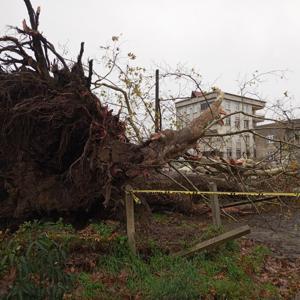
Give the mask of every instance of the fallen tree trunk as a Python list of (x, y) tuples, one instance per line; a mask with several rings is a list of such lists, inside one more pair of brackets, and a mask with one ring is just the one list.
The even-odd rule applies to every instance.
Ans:
[(15, 28), (22, 38), (6, 36), (0, 39), (0, 126), (1, 130), (0, 151), (0, 219), (21, 218), (39, 214), (56, 212), (59, 214), (91, 209), (96, 203), (99, 209), (117, 207), (123, 194), (123, 186), (152, 169), (162, 166), (170, 160), (177, 157), (193, 146), (205, 132), (206, 128), (221, 112), (222, 94), (210, 107), (188, 126), (178, 131), (166, 130), (155, 135), (149, 140), (139, 145), (130, 143), (125, 136), (125, 124), (105, 106), (100, 101), (90, 90), (91, 84), (92, 62), (87, 77), (82, 66), (83, 43), (81, 47), (77, 62), (69, 66), (53, 46), (38, 30), (40, 8), (34, 11), (29, 0), (24, 0), (28, 10), (31, 27), (23, 21), (23, 29)]

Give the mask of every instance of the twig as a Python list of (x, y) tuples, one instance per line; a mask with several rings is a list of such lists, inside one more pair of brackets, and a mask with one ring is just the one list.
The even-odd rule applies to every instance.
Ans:
[(169, 179), (182, 188), (187, 191), (188, 191), (190, 190), (175, 179), (167, 174), (159, 170), (155, 170), (160, 174), (163, 175)]

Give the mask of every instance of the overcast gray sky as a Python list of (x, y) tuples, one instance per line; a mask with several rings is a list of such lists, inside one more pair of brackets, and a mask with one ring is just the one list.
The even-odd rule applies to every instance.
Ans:
[[(228, 92), (237, 92), (238, 88), (236, 80), (256, 70), (263, 72), (278, 69), (288, 69), (287, 78), (283, 80), (272, 78), (267, 82), (261, 85), (260, 90), (262, 96), (269, 100), (273, 100), (282, 96), (284, 91), (288, 90), (289, 95), (294, 96), (293, 105), (300, 106), (300, 1), (296, 0), (188, 0), (184, 1), (164, 0), (153, 0), (149, 1), (135, 0), (112, 0), (108, 1), (90, 0), (32, 0), (34, 6), (40, 5), (42, 10), (40, 27), (48, 38), (55, 44), (66, 44), (72, 54), (77, 53), (81, 41), (86, 41), (86, 52), (89, 57), (97, 57), (99, 46), (107, 43), (113, 35), (118, 35), (122, 33), (124, 42), (123, 47), (125, 51), (132, 51), (137, 55), (139, 64), (147, 67), (154, 63), (166, 63), (172, 66), (178, 63), (184, 63), (199, 70), (206, 83), (211, 83)], [(20, 25), (22, 20), (26, 15), (25, 6), (22, 0), (0, 0), (0, 33), (5, 34), (7, 25)]]

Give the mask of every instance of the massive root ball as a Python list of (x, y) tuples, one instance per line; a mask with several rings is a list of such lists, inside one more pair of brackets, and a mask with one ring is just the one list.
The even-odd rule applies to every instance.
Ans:
[(100, 101), (86, 87), (75, 81), (62, 85), (59, 78), (53, 78), (43, 81), (36, 73), (28, 71), (23, 71), (12, 73), (0, 73), (0, 118), (1, 122), (0, 161), (0, 217), (11, 216), (23, 216), (32, 212), (58, 210), (62, 211), (75, 210), (79, 208), (87, 208), (97, 199), (109, 192), (113, 181), (124, 175), (118, 174), (117, 169), (113, 162), (111, 144), (126, 145), (125, 126), (106, 106), (101, 106)]
[(77, 61), (69, 65), (57, 51), (54, 47), (38, 30), (40, 8), (34, 11), (29, 0), (24, 0), (29, 14), (30, 26), (23, 20), (23, 29), (15, 28), (19, 38), (8, 36), (0, 37), (0, 127), (1, 131), (0, 148), (0, 219), (21, 218), (55, 212), (61, 214), (84, 210), (88, 211), (96, 202), (100, 211), (107, 207), (115, 207), (120, 203), (124, 184), (149, 170), (163, 165), (171, 159), (180, 155), (195, 144), (200, 137), (204, 134), (208, 124), (218, 117), (221, 111), (222, 96), (206, 111), (188, 126), (178, 131), (166, 130), (157, 136), (140, 145), (130, 143), (125, 136), (125, 124), (105, 106), (100, 101), (91, 91), (93, 66), (90, 60), (87, 77), (81, 62), (84, 48), (82, 42)]

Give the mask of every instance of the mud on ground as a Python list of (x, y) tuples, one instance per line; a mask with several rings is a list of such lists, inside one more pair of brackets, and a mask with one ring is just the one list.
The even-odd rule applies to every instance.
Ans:
[[(289, 299), (291, 290), (293, 295), (299, 293), (300, 289), (300, 203), (288, 203), (266, 204), (257, 206), (258, 211), (248, 206), (242, 209), (236, 208), (226, 211), (227, 216), (222, 215), (222, 221), (225, 231), (247, 224), (251, 227), (251, 234), (239, 239), (240, 249), (245, 254), (253, 247), (257, 245), (265, 245), (271, 250), (271, 254), (266, 259), (262, 273), (256, 277), (260, 281), (268, 280), (278, 287), (283, 299)], [(152, 222), (148, 225), (146, 230), (144, 224), (137, 224), (137, 242), (139, 250), (149, 249), (149, 244), (153, 243), (168, 252), (173, 253), (183, 249), (200, 241), (205, 230), (212, 222), (211, 214), (203, 214), (203, 207), (199, 208), (200, 211), (190, 215), (172, 212), (154, 213)]]
[[(280, 257), (292, 259), (300, 259), (300, 203), (290, 202), (290, 204), (287, 199), (287, 203), (277, 203), (276, 205), (268, 206), (265, 205), (258, 208), (259, 214), (253, 211), (252, 214), (247, 214), (243, 216), (237, 216), (238, 224), (241, 225), (248, 224), (251, 228), (251, 233), (246, 237), (248, 238), (266, 245), (271, 249), (276, 257)], [(224, 223), (226, 227), (231, 228), (237, 226), (237, 222), (234, 221), (227, 218)]]

